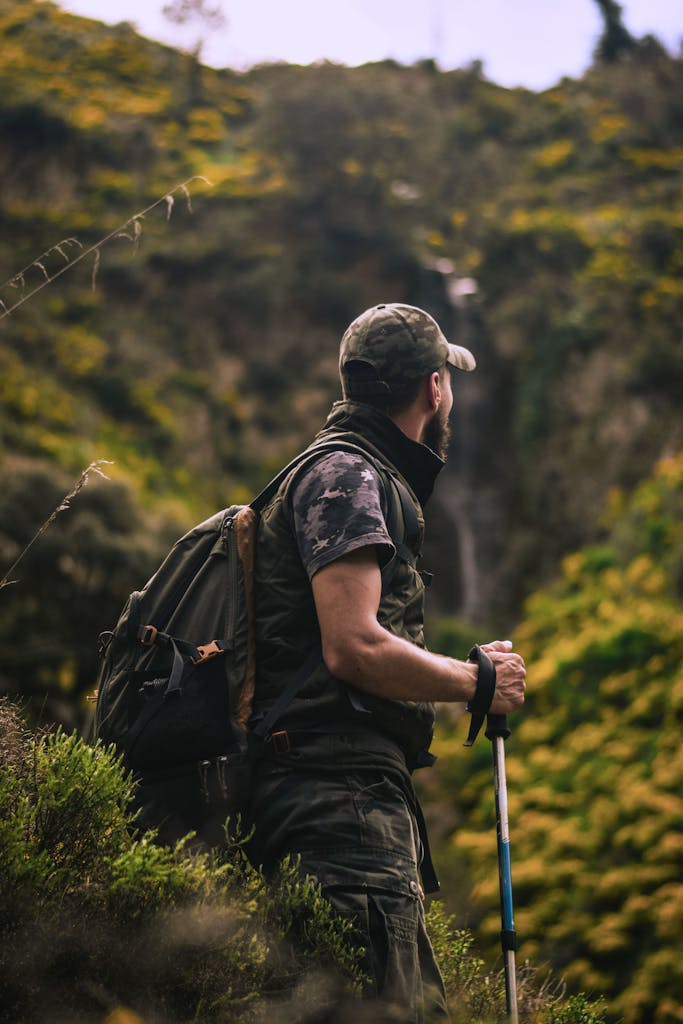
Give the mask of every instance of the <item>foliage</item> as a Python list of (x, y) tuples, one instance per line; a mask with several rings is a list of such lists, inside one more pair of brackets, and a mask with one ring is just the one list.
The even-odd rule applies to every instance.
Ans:
[(604, 29), (596, 50), (596, 55), (600, 60), (611, 61), (617, 60), (622, 54), (627, 53), (635, 47), (635, 41), (622, 22), (621, 13), (621, 5), (614, 0), (596, 0), (604, 21)]
[[(216, 185), (196, 200), (192, 217), (180, 203), (171, 223), (149, 214), (136, 253), (125, 239), (112, 240), (92, 292), (89, 267), (67, 274), (4, 320), (0, 340), (0, 449), (50, 461), (73, 475), (96, 455), (115, 460), (142, 503), (171, 495), (183, 505), (184, 526), (252, 493), (316, 430), (336, 393), (336, 349), (341, 330), (363, 306), (390, 297), (430, 307), (455, 339), (473, 345), (481, 370), (458, 389), (455, 449), (432, 504), (447, 539), (447, 560), (434, 543), (430, 554), (445, 567), (435, 586), (434, 605), (475, 620), (513, 623), (522, 598), (552, 574), (561, 555), (597, 537), (599, 527), (586, 510), (601, 504), (610, 486), (631, 486), (681, 440), (680, 349), (675, 325), (680, 315), (682, 63), (652, 40), (638, 40), (626, 59), (597, 63), (580, 82), (565, 80), (543, 94), (503, 89), (485, 80), (477, 67), (443, 73), (427, 63), (408, 68), (389, 61), (360, 68), (266, 66), (241, 75), (226, 71), (189, 68), (186, 56), (138, 37), (126, 24), (109, 27), (68, 15), (49, 3), (1, 0), (2, 68), (0, 72), (0, 166), (3, 171), (0, 260), (9, 274), (61, 240), (77, 238), (86, 249), (181, 180), (200, 173)], [(7, 308), (19, 297), (10, 286), (0, 296)]]
[[(59, 731), (34, 735), (27, 731), (15, 706), (0, 702), (0, 964), (1, 1020), (99, 1019), (116, 1008), (143, 1019), (226, 1021), (276, 1020), (283, 1022), (312, 1022), (336, 1005), (336, 1021), (383, 1020), (381, 1009), (355, 1002), (361, 986), (360, 957), (347, 941), (350, 923), (337, 917), (311, 878), (301, 878), (297, 863), (286, 859), (270, 883), (247, 862), (244, 839), (232, 838), (220, 854), (191, 854), (183, 840), (173, 848), (156, 845), (153, 833), (136, 834), (129, 809), (134, 783), (112, 752)], [(474, 951), (472, 934), (454, 930), (440, 903), (433, 902), (427, 914), (428, 929), (443, 972), (455, 1020), (504, 1021), (504, 989), (501, 975), (488, 973)], [(539, 986), (528, 964), (520, 974), (520, 1004), (523, 1024), (601, 1024), (598, 1017), (576, 1016), (566, 1001), (545, 983)], [(401, 1020), (389, 1008), (387, 1020)]]
[[(181, 532), (177, 517), (170, 514), (164, 522), (137, 507), (129, 488), (114, 476), (117, 467), (108, 467), (111, 481), (94, 483), (64, 501), (72, 481), (44, 462), (7, 458), (0, 474), (0, 551), (3, 563), (2, 576), (18, 558), (22, 558), (13, 575), (14, 585), (0, 589), (0, 681), (4, 692), (19, 693), (30, 702), (34, 714), (74, 724), (85, 721), (83, 696), (93, 689), (97, 665), (97, 635), (115, 621), (135, 578), (140, 586), (154, 569), (172, 540)], [(52, 525), (33, 543), (50, 510), (54, 509)]]
[[(680, 740), (683, 712), (681, 576), (683, 504), (683, 454), (660, 463), (653, 478), (642, 483), (630, 497), (615, 492), (605, 518), (610, 530), (605, 544), (568, 555), (557, 583), (531, 597), (514, 641), (528, 662), (529, 692), (521, 722), (513, 722), (507, 761), (516, 923), (525, 956), (550, 961), (572, 986), (605, 993), (611, 1015), (626, 1022), (673, 1022), (680, 1017), (681, 966), (678, 951), (682, 932), (683, 895), (680, 876), (683, 765)], [(489, 753), (482, 741), (470, 752), (462, 751), (462, 736), (444, 733), (436, 749), (447, 766), (440, 785), (457, 794), (462, 823), (453, 840), (470, 864), (480, 908), (487, 909), (481, 932), (494, 939), (498, 898)]]
[[(427, 915), (427, 924), (430, 937), (445, 983), (449, 1009), (454, 1024), (467, 1024), (473, 1020), (483, 1024), (502, 1024), (509, 1019), (506, 1004), (504, 971), (500, 970), (488, 970), (483, 959), (473, 953), (474, 937), (470, 931), (454, 928), (454, 917), (446, 914), (442, 903), (435, 901), (430, 905)], [(527, 962), (517, 965), (517, 1004), (519, 1019), (523, 1024), (604, 1024), (604, 1009), (601, 1000), (591, 1001), (583, 993), (565, 998), (565, 985), (548, 975), (544, 978)]]
[(101, 467), (107, 460), (99, 460), (89, 465), (82, 473), (70, 491), (50, 514), (46, 521), (38, 529), (34, 535), (17, 557), (0, 581), (0, 589), (17, 581), (11, 578), (16, 572), (20, 564), (33, 546), (53, 523), (59, 514), (69, 509), (72, 501), (76, 498), (91, 476), (99, 476), (107, 479), (106, 474)]
[(283, 863), (279, 876), (269, 884), (249, 864), (238, 841), (222, 855), (189, 855), (181, 841), (175, 848), (156, 846), (153, 834), (134, 835), (128, 807), (134, 785), (113, 753), (61, 732), (34, 736), (26, 733), (14, 707), (5, 702), (0, 705), (0, 744), (3, 756), (0, 778), (0, 934), (2, 938), (1, 1020), (44, 1020), (47, 1004), (53, 1019), (101, 1020), (103, 1013), (119, 1006), (142, 1016), (176, 1020), (234, 1021), (254, 1019), (270, 999), (284, 1000), (312, 971), (328, 978), (325, 988), (310, 989), (305, 1012), (314, 1013), (317, 1000), (349, 998), (361, 982), (357, 958), (343, 938), (349, 926), (337, 918), (312, 881), (300, 879), (296, 863)]

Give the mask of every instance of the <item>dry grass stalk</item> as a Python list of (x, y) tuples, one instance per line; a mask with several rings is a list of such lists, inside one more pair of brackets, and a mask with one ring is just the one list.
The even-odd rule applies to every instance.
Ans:
[(85, 486), (92, 475), (96, 475), (108, 480), (109, 478), (102, 468), (103, 465), (113, 465), (111, 461), (100, 459), (91, 463), (83, 472), (72, 488), (35, 534), (0, 580), (0, 590), (19, 581), (10, 579), (12, 574), (38, 539), (42, 536), (55, 520), (60, 513), (70, 508), (72, 501)]
[[(52, 246), (0, 286), (0, 291), (9, 287), (21, 289), (22, 295), (18, 300), (9, 306), (0, 298), (0, 321), (8, 316), (45, 287), (71, 268), (92, 254), (94, 259), (91, 281), (94, 290), (100, 263), (102, 247), (115, 238), (122, 237), (130, 241), (136, 253), (142, 232), (142, 222), (145, 216), (161, 204), (166, 204), (166, 219), (169, 220), (174, 203), (174, 194), (178, 192), (185, 196), (189, 213), (193, 213), (189, 188), (194, 182), (201, 181), (212, 187), (212, 183), (203, 175), (197, 175), (175, 186), (159, 199), (143, 210), (134, 214), (113, 231), (85, 250), (77, 238), (67, 238)], [(65, 261), (65, 265), (53, 272), (49, 272), (45, 264), (47, 258), (57, 252)], [(26, 292), (26, 275), (38, 271), (42, 276), (41, 282)], [(68, 246), (77, 245), (82, 251), (75, 258), (70, 258), (66, 250)]]

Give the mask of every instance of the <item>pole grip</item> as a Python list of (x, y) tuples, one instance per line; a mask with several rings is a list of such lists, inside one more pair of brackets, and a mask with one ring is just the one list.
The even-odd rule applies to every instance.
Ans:
[(485, 735), (490, 741), (497, 737), (502, 737), (504, 741), (510, 736), (511, 732), (508, 724), (506, 715), (493, 715), (489, 714), (487, 717), (487, 726)]

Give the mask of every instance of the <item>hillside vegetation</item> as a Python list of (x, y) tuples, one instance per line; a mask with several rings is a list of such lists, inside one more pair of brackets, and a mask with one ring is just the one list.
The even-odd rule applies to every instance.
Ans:
[[(549, 962), (581, 990), (607, 995), (612, 1016), (626, 1024), (679, 1021), (683, 1012), (680, 945), (683, 934), (683, 887), (679, 870), (683, 853), (683, 749), (680, 742), (683, 714), (683, 456), (660, 463), (653, 478), (641, 484), (630, 499), (615, 491), (607, 512), (609, 532), (604, 543), (566, 556), (557, 582), (532, 596), (514, 640), (528, 663), (530, 689), (524, 712), (512, 718), (513, 734), (506, 743), (516, 921), (524, 954), (536, 962)], [(443, 766), (429, 788), (434, 818), (454, 824), (451, 854), (464, 858), (472, 878), (483, 932), (497, 942), (497, 874), (489, 743), (482, 738), (472, 752), (463, 748), (462, 722), (457, 730), (443, 729), (434, 748)]]
[[(470, 641), (513, 632), (529, 664), (529, 702), (508, 743), (513, 823), (513, 864), (523, 957), (546, 958), (578, 989), (609, 996), (611, 1015), (632, 1024), (681, 1021), (680, 975), (673, 953), (681, 941), (680, 822), (681, 451), (683, 447), (683, 61), (649, 37), (596, 61), (580, 80), (565, 79), (544, 93), (504, 89), (486, 79), (479, 64), (445, 73), (428, 61), (407, 68), (389, 61), (362, 67), (266, 65), (243, 74), (202, 68), (188, 56), (141, 38), (126, 23), (111, 27), (65, 14), (50, 2), (0, 0), (0, 575), (11, 565), (89, 463), (106, 458), (110, 481), (92, 480), (56, 519), (0, 593), (0, 691), (25, 697), (35, 716), (81, 726), (96, 674), (96, 634), (112, 625), (127, 594), (145, 581), (174, 537), (221, 506), (248, 499), (317, 430), (338, 393), (337, 354), (340, 332), (363, 307), (386, 300), (413, 302), (434, 312), (450, 338), (473, 348), (479, 370), (457, 380), (454, 444), (430, 507), (424, 566), (439, 569), (430, 598), (431, 645), (462, 657)], [(442, 721), (440, 774), (424, 782), (433, 817), (442, 822), (443, 870), (484, 938), (496, 928), (488, 743), (461, 754), (462, 728)], [(92, 247), (88, 256), (49, 283), (50, 278)]]
[[(3, 473), (8, 480), (39, 471), (51, 493), (95, 458), (112, 458), (136, 505), (183, 526), (232, 500), (247, 498), (316, 430), (337, 393), (338, 338), (349, 320), (369, 304), (388, 298), (424, 304), (435, 313), (451, 336), (473, 346), (480, 371), (458, 382), (454, 450), (430, 512), (433, 542), (425, 560), (442, 567), (433, 605), (478, 623), (514, 624), (523, 597), (554, 572), (561, 555), (600, 535), (597, 515), (611, 485), (633, 486), (659, 458), (681, 447), (681, 313), (683, 101), (683, 63), (647, 38), (623, 61), (598, 66), (541, 94), (500, 88), (484, 79), (478, 66), (442, 74), (429, 62), (408, 68), (388, 62), (358, 68), (266, 66), (243, 75), (193, 66), (186, 56), (140, 38), (125, 24), (111, 28), (61, 13), (53, 4), (1, 0), (0, 258), (8, 280), (55, 244), (74, 237), (86, 248), (195, 174), (214, 184), (192, 183), (192, 214), (181, 190), (139, 222), (140, 238), (115, 237), (101, 252), (93, 291), (91, 256), (0, 322)], [(44, 274), (36, 264), (0, 291), (6, 307)], [(2, 527), (8, 556), (33, 525), (21, 518)], [(38, 261), (50, 272), (64, 264), (54, 251)]]

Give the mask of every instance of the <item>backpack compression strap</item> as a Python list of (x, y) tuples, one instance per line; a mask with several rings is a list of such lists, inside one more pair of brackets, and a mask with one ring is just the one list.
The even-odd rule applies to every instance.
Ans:
[(186, 668), (187, 658), (195, 665), (199, 665), (213, 657), (224, 652), (227, 647), (226, 642), (214, 640), (204, 645), (197, 646), (189, 642), (162, 632), (152, 625), (140, 626), (137, 632), (137, 640), (144, 646), (156, 646), (171, 649), (173, 653), (173, 663), (165, 695), (180, 692), (182, 679)]

